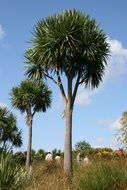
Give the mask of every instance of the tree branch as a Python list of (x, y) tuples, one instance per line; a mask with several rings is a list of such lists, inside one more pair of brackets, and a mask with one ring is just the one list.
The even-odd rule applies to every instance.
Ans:
[(67, 101), (67, 99), (64, 89), (61, 79), (58, 69), (56, 72), (57, 75), (58, 85), (60, 89), (65, 105)]
[(32, 116), (33, 118), (36, 112), (35, 109), (32, 114)]
[(48, 75), (49, 74), (44, 73), (45, 76), (50, 79), (56, 84), (59, 85), (58, 83), (53, 77)]
[(75, 84), (75, 85), (72, 97), (72, 103), (73, 105), (76, 97), (76, 96), (79, 84), (81, 84), (79, 82), (80, 78), (80, 74), (79, 73)]
[(81, 84), (85, 81), (84, 80), (83, 78), (80, 82), (79, 80), (79, 84)]

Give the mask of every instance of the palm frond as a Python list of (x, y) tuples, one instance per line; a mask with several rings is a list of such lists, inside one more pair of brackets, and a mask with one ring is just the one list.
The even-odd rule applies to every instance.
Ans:
[(87, 86), (91, 86), (92, 88), (97, 87), (102, 80), (106, 66), (110, 51), (109, 45), (107, 41), (107, 37), (101, 28), (100, 30), (99, 27), (95, 20), (90, 18), (90, 16), (74, 9), (75, 10), (67, 10), (61, 13), (53, 15), (39, 21), (35, 27), (33, 33), (33, 37), (31, 41), (32, 45), (32, 51), (33, 53), (26, 57), (29, 63), (27, 66), (26, 71), (27, 76), (29, 77), (33, 76), (33, 78), (40, 78), (44, 77), (45, 71), (57, 73), (56, 72), (58, 69), (62, 75), (63, 72), (68, 77), (69, 75), (73, 80), (76, 76), (80, 76), (80, 83), (83, 82)]

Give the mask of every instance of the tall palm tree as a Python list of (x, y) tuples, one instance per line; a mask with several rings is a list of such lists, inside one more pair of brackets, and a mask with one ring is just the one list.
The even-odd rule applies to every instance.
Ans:
[(11, 96), (11, 100), (13, 107), (19, 109), (21, 112), (26, 114), (26, 123), (28, 127), (29, 130), (28, 135), (28, 143), (27, 152), (26, 165), (29, 170), (31, 163), (32, 144), (32, 128), (33, 118), (36, 112), (46, 112), (47, 108), (49, 108), (51, 104), (51, 92), (45, 84), (46, 83), (40, 82), (39, 83), (28, 80), (25, 80), (21, 82), (21, 84), (17, 87), (13, 87), (10, 94)]
[[(99, 29), (98, 25), (94, 19), (90, 19), (89, 15), (86, 15), (81, 12), (74, 10), (69, 10), (46, 18), (39, 21), (36, 25), (33, 33), (33, 37), (31, 41), (32, 45), (31, 49), (27, 50), (25, 55), (26, 59), (26, 73), (28, 77), (37, 78), (45, 77), (50, 79), (57, 84), (61, 92), (63, 98), (64, 104), (64, 114), (66, 123), (65, 136), (64, 163), (64, 170), (67, 175), (71, 175), (72, 171), (72, 116), (74, 104), (78, 88), (81, 84), (87, 87), (93, 88), (97, 88), (102, 80), (109, 53), (109, 45), (106, 40), (107, 38), (103, 30)], [(67, 85), (62, 81), (66, 79)]]
[(0, 147), (1, 151), (7, 151), (8, 149), (12, 149), (14, 147), (21, 147), (22, 143), (21, 129), (20, 131), (17, 126), (16, 116), (6, 108), (4, 107), (5, 108), (0, 107)]

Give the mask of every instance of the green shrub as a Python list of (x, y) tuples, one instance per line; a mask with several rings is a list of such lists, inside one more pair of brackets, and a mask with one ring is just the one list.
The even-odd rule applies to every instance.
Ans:
[(81, 174), (80, 173), (80, 178), (77, 190), (125, 190), (127, 186), (127, 165), (122, 163), (119, 161), (105, 161), (99, 162), (101, 161), (91, 164), (91, 166), (82, 168), (84, 169), (80, 170)]
[(18, 190), (23, 188), (24, 183), (26, 179), (27, 174), (20, 166), (16, 164), (12, 158), (12, 156), (10, 154), (6, 155), (2, 154), (1, 156), (0, 165), (0, 190)]

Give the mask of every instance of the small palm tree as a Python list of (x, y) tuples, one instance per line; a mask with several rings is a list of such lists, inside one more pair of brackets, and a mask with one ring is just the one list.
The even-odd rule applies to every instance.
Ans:
[(17, 127), (17, 123), (16, 118), (13, 114), (14, 113), (10, 112), (7, 108), (4, 108), (0, 107), (0, 147), (1, 151), (5, 151), (5, 153), (8, 149), (12, 149), (14, 147), (21, 147), (22, 143), (22, 142), (21, 129), (20, 131)]
[(32, 144), (32, 128), (33, 118), (36, 112), (46, 112), (47, 108), (51, 106), (51, 92), (45, 84), (46, 83), (41, 82), (37, 83), (29, 80), (24, 80), (26, 81), (22, 81), (21, 84), (17, 87), (13, 87), (10, 94), (11, 96), (12, 107), (19, 109), (21, 112), (26, 114), (26, 123), (28, 127), (29, 131), (28, 139), (27, 156), (26, 161), (26, 165), (28, 168), (29, 170), (31, 163)]
[[(70, 175), (72, 172), (72, 117), (74, 104), (78, 89), (80, 85), (84, 85), (86, 87), (97, 88), (102, 80), (107, 62), (107, 60), (109, 53), (109, 45), (106, 40), (106, 36), (103, 30), (99, 29), (98, 25), (94, 19), (90, 19), (89, 15), (86, 15), (78, 11), (74, 10), (70, 10), (62, 13), (47, 17), (45, 20), (40, 20), (35, 27), (32, 40), (32, 48), (27, 51), (26, 54), (27, 66), (26, 73), (28, 77), (37, 78), (42, 78), (43, 76), (52, 80), (59, 87), (64, 103), (64, 114), (66, 122), (65, 137), (64, 160), (64, 170), (67, 175)], [(66, 86), (65, 83), (65, 79), (66, 81)]]

